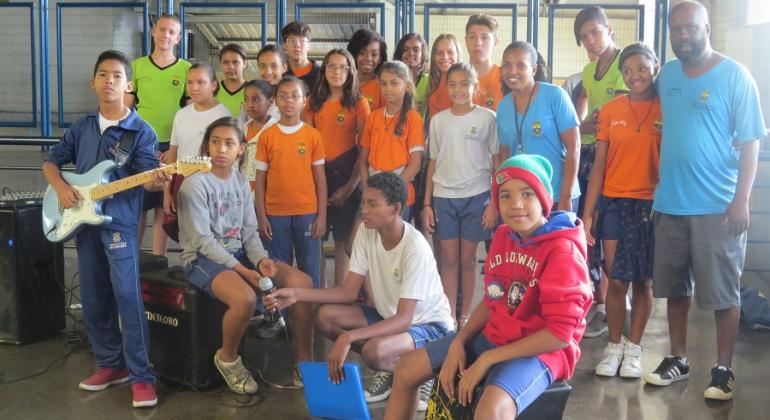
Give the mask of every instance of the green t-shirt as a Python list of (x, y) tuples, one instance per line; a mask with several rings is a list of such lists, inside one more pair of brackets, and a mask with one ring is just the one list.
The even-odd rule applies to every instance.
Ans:
[[(586, 118), (590, 119), (595, 110), (614, 98), (618, 95), (628, 90), (618, 66), (619, 50), (610, 65), (608, 69), (601, 79), (597, 80), (596, 75), (598, 61), (591, 62), (584, 67), (582, 74), (582, 82), (587, 98), (588, 113)], [(596, 140), (594, 134), (581, 134), (581, 144), (593, 144)]]
[(415, 88), (415, 100), (414, 98), (415, 107), (419, 114), (424, 118), (428, 103), (428, 92), (430, 83), (430, 79), (428, 71), (424, 71), (417, 82)]
[(239, 87), (236, 91), (232, 92), (228, 91), (225, 85), (224, 81), (219, 81), (219, 89), (215, 97), (217, 101), (226, 106), (231, 113), (233, 117), (237, 119), (240, 113), (242, 105), (244, 101), (244, 89), (245, 83)]
[(136, 113), (154, 129), (160, 143), (169, 143), (174, 116), (180, 108), (180, 101), (185, 96), (186, 80), (186, 75), (191, 64), (181, 58), (172, 64), (164, 68), (157, 66), (148, 55), (136, 59), (132, 62), (133, 86), (133, 92), (136, 97)]

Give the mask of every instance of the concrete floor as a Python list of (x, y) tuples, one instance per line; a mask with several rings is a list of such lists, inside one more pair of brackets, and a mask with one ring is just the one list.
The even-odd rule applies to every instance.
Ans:
[[(0, 384), (41, 371), (54, 361), (59, 361), (44, 373), (32, 378), (0, 386), (0, 419), (111, 419), (240, 419), (253, 418), (308, 419), (302, 392), (275, 390), (260, 382), (260, 393), (254, 397), (237, 396), (222, 388), (199, 392), (164, 383), (158, 385), (160, 404), (152, 409), (131, 409), (130, 404), (130, 388), (122, 386), (95, 393), (78, 390), (77, 383), (94, 370), (92, 355), (88, 350), (77, 350), (61, 361), (66, 351), (63, 337), (59, 337), (24, 346), (0, 345)], [(740, 330), (733, 364), (736, 374), (737, 391), (733, 402), (715, 403), (704, 401), (703, 394), (715, 356), (715, 333), (712, 313), (692, 309), (688, 339), (691, 378), (664, 388), (645, 386), (638, 380), (605, 379), (596, 377), (592, 371), (606, 343), (606, 336), (581, 342), (583, 354), (571, 383), (573, 388), (564, 417), (569, 420), (588, 419), (770, 419), (770, 403), (767, 378), (770, 373), (770, 333)], [(270, 382), (288, 383), (290, 372), (286, 358), (287, 348), (282, 339), (264, 340), (248, 337), (245, 346), (249, 351), (244, 358), (249, 367), (263, 370)], [(644, 339), (643, 369), (651, 371), (668, 351), (668, 337), (664, 301), (657, 300)], [(18, 173), (0, 170), (0, 183), (14, 189), (42, 189), (42, 176), (37, 172)], [(0, 165), (37, 165), (43, 160), (39, 152), (12, 152), (0, 155)], [(743, 283), (755, 287), (770, 295), (770, 274), (747, 273)], [(71, 287), (76, 265), (74, 250), (65, 250), (65, 282)], [(330, 343), (319, 339), (316, 343), (316, 358), (321, 361)], [(370, 404), (373, 419), (381, 418), (386, 403)], [(178, 261), (178, 254), (170, 254), (171, 263)], [(333, 265), (328, 263), (327, 272), (331, 274)], [(481, 290), (480, 285), (476, 293), (477, 301)], [(74, 319), (81, 315), (73, 312)]]

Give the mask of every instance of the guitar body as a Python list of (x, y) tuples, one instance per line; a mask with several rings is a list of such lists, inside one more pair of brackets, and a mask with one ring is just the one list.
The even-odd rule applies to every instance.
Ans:
[(76, 174), (69, 172), (62, 172), (63, 179), (77, 190), (83, 198), (76, 206), (68, 209), (60, 208), (58, 196), (52, 186), (48, 186), (44, 195), (42, 213), (43, 231), (50, 242), (60, 242), (69, 240), (75, 235), (86, 225), (102, 225), (110, 223), (113, 218), (102, 214), (103, 200), (93, 200), (90, 193), (92, 188), (109, 182), (109, 178), (115, 166), (114, 161), (106, 160), (101, 162), (84, 174)]
[(112, 217), (103, 214), (103, 202), (118, 193), (136, 187), (153, 180), (153, 172), (158, 170), (171, 174), (181, 174), (187, 176), (197, 172), (209, 172), (211, 168), (210, 157), (196, 157), (183, 159), (171, 164), (110, 182), (109, 178), (115, 168), (114, 162), (110, 160), (102, 161), (84, 174), (74, 174), (70, 172), (62, 172), (62, 177), (65, 181), (78, 191), (82, 198), (75, 207), (64, 209), (60, 207), (59, 200), (55, 190), (49, 185), (44, 196), (42, 214), (43, 231), (47, 239), (52, 242), (62, 242), (70, 239), (75, 235), (86, 225), (103, 225), (112, 222)]

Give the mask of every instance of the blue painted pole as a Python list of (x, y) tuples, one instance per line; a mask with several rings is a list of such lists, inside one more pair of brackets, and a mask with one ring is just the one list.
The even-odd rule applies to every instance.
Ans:
[(50, 103), (49, 80), (49, 63), (48, 59), (49, 45), (49, 24), (48, 15), (49, 11), (48, 0), (40, 0), (40, 15), (39, 19), (40, 23), (40, 31), (39, 35), (40, 41), (40, 75), (41, 97), (41, 136), (50, 138), (52, 129), (50, 118)]

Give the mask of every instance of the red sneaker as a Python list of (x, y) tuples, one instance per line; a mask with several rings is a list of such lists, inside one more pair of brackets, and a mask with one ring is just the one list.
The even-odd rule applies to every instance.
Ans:
[(158, 401), (154, 385), (149, 383), (136, 383), (131, 385), (133, 396), (133, 408), (146, 407), (152, 407), (156, 405)]
[(84, 390), (93, 391), (102, 391), (110, 386), (124, 383), (129, 380), (129, 374), (128, 369), (118, 370), (107, 368), (100, 368), (97, 372), (79, 383), (79, 388)]

